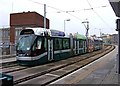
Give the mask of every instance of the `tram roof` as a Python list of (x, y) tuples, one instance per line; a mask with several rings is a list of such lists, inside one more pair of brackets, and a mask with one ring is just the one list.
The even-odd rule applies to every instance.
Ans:
[(86, 39), (86, 37), (85, 36), (81, 34), (75, 33), (74, 36), (74, 38), (81, 39), (87, 40)]
[(50, 29), (40, 28), (26, 28), (22, 30), (20, 34), (20, 35), (27, 34), (32, 34), (44, 36), (46, 34), (50, 36), (65, 36), (65, 33), (61, 31), (57, 30)]
[(43, 28), (27, 28), (23, 29), (20, 33), (20, 35), (30, 34), (41, 35), (43, 32), (44, 34), (44, 32)]
[[(28, 34), (32, 34), (44, 36), (45, 35), (44, 32), (47, 32), (48, 35), (52, 37), (68, 37), (70, 36), (66, 36), (64, 32), (62, 31), (52, 29), (38, 28), (26, 28), (22, 30), (20, 34), (21, 35)], [(74, 38), (79, 39), (87, 40), (86, 39), (86, 37), (84, 35), (77, 33), (75, 33), (74, 36)]]

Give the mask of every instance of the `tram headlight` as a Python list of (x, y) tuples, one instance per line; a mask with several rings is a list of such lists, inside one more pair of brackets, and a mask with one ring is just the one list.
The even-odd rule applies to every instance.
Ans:
[(26, 55), (29, 56), (29, 54)]
[(26, 51), (26, 56), (30, 56), (31, 54), (31, 52), (29, 50), (27, 53)]

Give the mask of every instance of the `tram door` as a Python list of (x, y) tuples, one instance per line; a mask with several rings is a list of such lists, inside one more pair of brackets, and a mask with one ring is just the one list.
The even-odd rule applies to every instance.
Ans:
[(74, 54), (77, 54), (77, 47), (76, 40), (74, 40)]
[(77, 40), (77, 47), (76, 45), (77, 51), (76, 51), (78, 55), (79, 53), (79, 40)]
[(84, 51), (86, 54), (87, 50), (87, 45), (85, 40), (84, 42)]
[(53, 59), (53, 39), (48, 39), (48, 61), (54, 60)]

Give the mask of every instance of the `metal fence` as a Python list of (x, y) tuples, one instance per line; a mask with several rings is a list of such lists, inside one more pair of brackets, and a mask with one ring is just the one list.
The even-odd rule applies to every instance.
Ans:
[(16, 49), (15, 45), (9, 45), (9, 47), (0, 47), (0, 55), (11, 55), (16, 54)]

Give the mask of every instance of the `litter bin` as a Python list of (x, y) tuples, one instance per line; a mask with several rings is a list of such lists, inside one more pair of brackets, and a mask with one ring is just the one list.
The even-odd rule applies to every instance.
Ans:
[(13, 76), (8, 75), (3, 73), (0, 73), (0, 86), (13, 86)]

